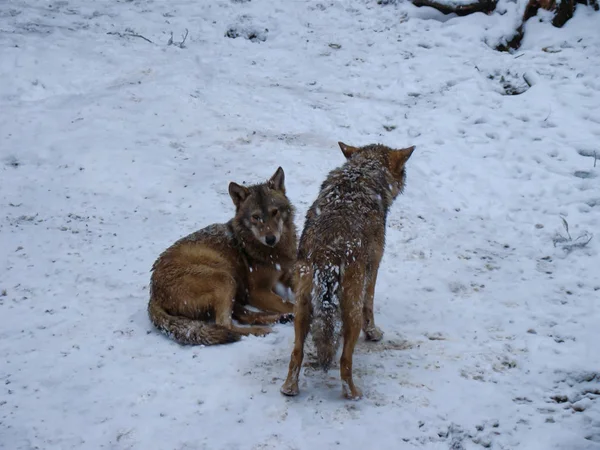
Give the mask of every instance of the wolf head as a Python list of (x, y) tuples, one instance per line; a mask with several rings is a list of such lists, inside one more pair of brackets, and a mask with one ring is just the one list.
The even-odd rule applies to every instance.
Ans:
[(283, 169), (279, 167), (272, 177), (265, 183), (245, 187), (233, 182), (229, 186), (229, 193), (236, 208), (235, 220), (249, 230), (260, 243), (270, 247), (275, 247), (280, 240), (285, 227), (289, 225), (289, 221), (293, 220), (291, 204), (285, 194), (284, 181), (285, 177)]
[(383, 145), (377, 144), (373, 144), (361, 147), (354, 147), (347, 145), (342, 142), (337, 142), (347, 160), (354, 161), (359, 164), (371, 161), (376, 161), (380, 163), (389, 171), (390, 179), (390, 187), (392, 198), (396, 198), (403, 191), (406, 178), (406, 172), (405, 165), (412, 154), (416, 147), (412, 146), (404, 149), (392, 149)]

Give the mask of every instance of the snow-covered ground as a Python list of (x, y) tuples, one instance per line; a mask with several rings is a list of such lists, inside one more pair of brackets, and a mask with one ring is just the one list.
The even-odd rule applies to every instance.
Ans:
[[(600, 448), (600, 161), (600, 83), (600, 14), (582, 5), (562, 30), (536, 19), (527, 25), (522, 49), (511, 55), (490, 48), (513, 28), (524, 5), (501, 0), (498, 13), (457, 18), (405, 3), (378, 5), (375, 0), (235, 1), (3, 0), (0, 8), (0, 449), (470, 449), (579, 450)], [(285, 376), (293, 338), (292, 325), (278, 325), (270, 336), (212, 348), (181, 347), (155, 331), (147, 318), (149, 269), (158, 254), (176, 239), (211, 223), (227, 221), (234, 210), (227, 191), (228, 181), (254, 182), (266, 179), (280, 164), (285, 169), (289, 196), (296, 206), (298, 228), (326, 173), (344, 161), (336, 141), (358, 146), (378, 141), (393, 146), (418, 145), (408, 167), (408, 186), (389, 216), (387, 246), (376, 289), (376, 320), (386, 333), (383, 343), (360, 343), (355, 354), (355, 373), (366, 397), (358, 403), (342, 400), (338, 370), (302, 372), (300, 397), (284, 399), (278, 391)], [(570, 242), (562, 218), (569, 224)]]

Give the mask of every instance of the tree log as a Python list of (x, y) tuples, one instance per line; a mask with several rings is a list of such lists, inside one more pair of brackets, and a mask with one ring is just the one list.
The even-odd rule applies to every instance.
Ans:
[(466, 15), (478, 12), (489, 13), (495, 9), (498, 0), (475, 0), (471, 3), (458, 4), (446, 3), (435, 0), (413, 0), (412, 2), (415, 6), (420, 7), (426, 6), (434, 8), (445, 14), (455, 13), (459, 16), (466, 16)]

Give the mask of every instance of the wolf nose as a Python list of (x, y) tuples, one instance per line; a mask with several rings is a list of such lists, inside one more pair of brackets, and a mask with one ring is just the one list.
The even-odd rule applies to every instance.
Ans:
[(265, 241), (267, 245), (272, 246), (274, 245), (276, 241), (276, 237), (273, 235), (268, 235), (265, 237)]

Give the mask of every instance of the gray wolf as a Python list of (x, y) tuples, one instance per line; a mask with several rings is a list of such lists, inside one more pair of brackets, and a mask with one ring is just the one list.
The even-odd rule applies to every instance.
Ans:
[[(270, 327), (261, 326), (292, 319), (293, 304), (285, 301), (273, 291), (280, 282), (286, 288), (292, 288), (291, 272), (296, 259), (297, 235), (294, 223), (294, 208), (285, 193), (284, 170), (280, 167), (267, 182), (246, 187), (230, 182), (229, 193), (235, 206), (235, 216), (228, 223), (211, 225), (179, 240), (161, 254), (152, 267), (148, 312), (153, 325), (179, 343), (190, 345), (212, 345), (238, 341), (242, 335), (265, 335), (271, 331)], [(244, 305), (256, 307), (263, 312), (250, 311)], [(253, 326), (243, 327), (234, 325), (232, 318), (245, 325)]]
[(340, 370), (344, 397), (355, 400), (362, 396), (361, 390), (355, 386), (352, 376), (353, 351), (361, 330), (365, 333), (367, 340), (376, 341), (382, 339), (383, 333), (375, 324), (373, 309), (374, 292), (380, 262), (384, 252), (386, 219), (392, 203), (404, 189), (406, 176), (405, 165), (416, 147), (396, 150), (376, 144), (359, 147), (352, 147), (340, 142), (339, 146), (347, 160), (342, 166), (330, 172), (321, 187), (317, 198), (307, 213), (304, 229), (301, 235), (295, 272), (295, 338), (287, 378), (280, 391), (285, 395), (292, 396), (299, 394), (298, 381), (304, 355), (304, 345), (307, 334), (311, 332), (316, 347), (318, 363), (324, 370), (328, 369), (337, 351), (340, 338), (344, 338)]

